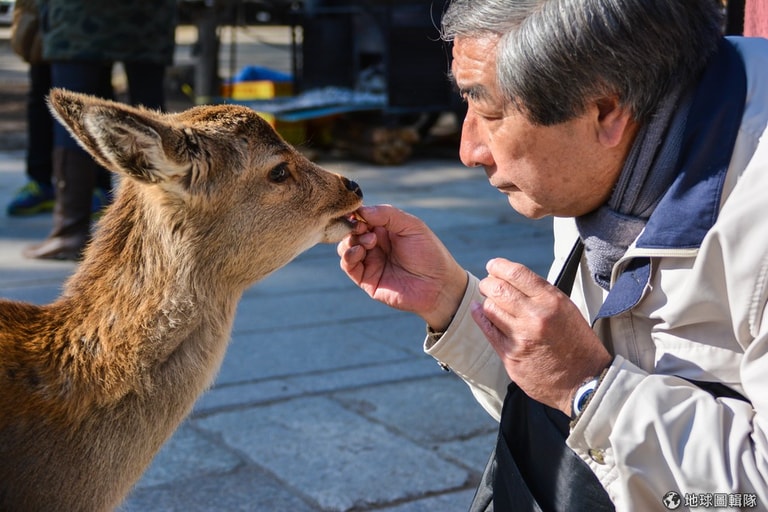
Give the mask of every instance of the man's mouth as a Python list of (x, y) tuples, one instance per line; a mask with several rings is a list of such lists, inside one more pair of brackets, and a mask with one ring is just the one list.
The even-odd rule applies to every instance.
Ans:
[(501, 192), (507, 194), (505, 193), (510, 193), (519, 191), (519, 188), (513, 184), (508, 183), (504, 184), (494, 185), (495, 188)]

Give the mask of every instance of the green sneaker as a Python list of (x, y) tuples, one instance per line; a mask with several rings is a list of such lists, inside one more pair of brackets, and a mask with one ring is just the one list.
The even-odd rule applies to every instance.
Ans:
[(7, 212), (9, 216), (25, 216), (51, 212), (54, 207), (55, 199), (54, 188), (50, 185), (42, 184), (33, 180), (31, 180), (19, 190), (7, 208)]

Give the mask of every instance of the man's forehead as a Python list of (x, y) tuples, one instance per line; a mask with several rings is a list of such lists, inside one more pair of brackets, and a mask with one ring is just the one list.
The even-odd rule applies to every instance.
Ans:
[(455, 39), (453, 53), (454, 57), (449, 75), (449, 79), (456, 90), (461, 96), (478, 101), (490, 101), (494, 98), (493, 90), (496, 84), (496, 68), (495, 59), (497, 38), (486, 37), (476, 38), (468, 38), (464, 37)]
[(459, 84), (467, 76), (484, 74), (495, 75), (496, 69), (496, 54), (498, 38), (483, 37), (477, 38), (464, 37), (455, 39), (452, 52), (453, 56), (451, 67), (451, 73)]

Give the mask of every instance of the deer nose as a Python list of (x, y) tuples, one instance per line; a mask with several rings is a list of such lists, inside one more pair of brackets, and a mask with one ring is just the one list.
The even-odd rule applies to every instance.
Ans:
[(359, 185), (355, 182), (346, 178), (342, 178), (345, 186), (348, 190), (355, 193), (358, 197), (362, 198), (363, 194), (362, 190)]

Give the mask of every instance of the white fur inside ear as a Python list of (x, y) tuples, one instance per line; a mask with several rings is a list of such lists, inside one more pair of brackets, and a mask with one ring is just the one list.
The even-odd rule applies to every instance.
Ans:
[(96, 143), (103, 156), (111, 162), (115, 169), (133, 177), (156, 183), (172, 180), (175, 181), (188, 173), (191, 167), (190, 162), (178, 162), (178, 155), (173, 159), (166, 154), (162, 136), (153, 128), (139, 118), (96, 111), (86, 113), (83, 117), (83, 125)]

